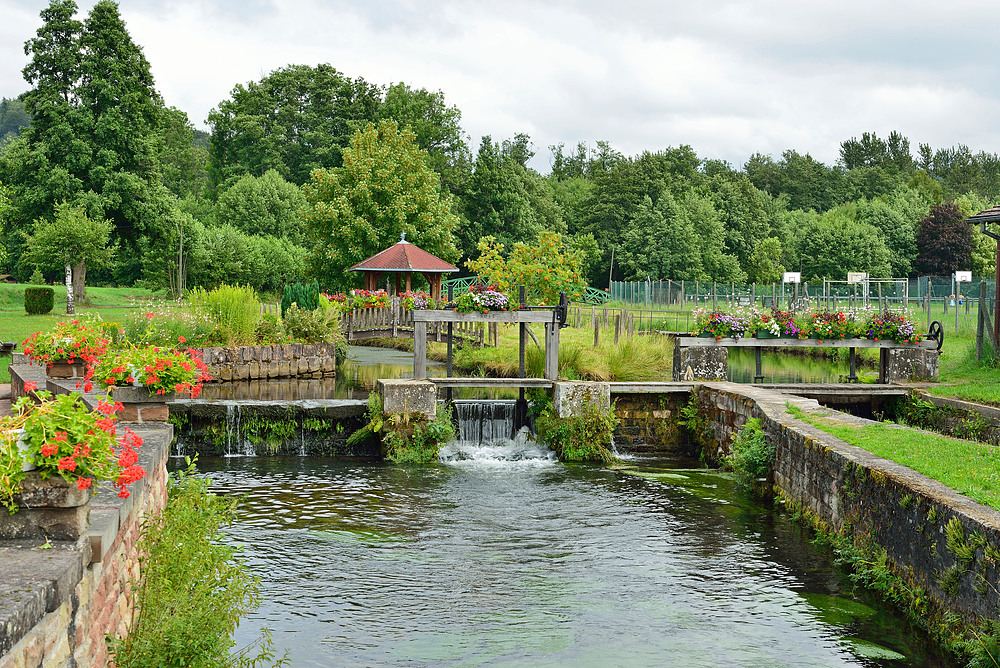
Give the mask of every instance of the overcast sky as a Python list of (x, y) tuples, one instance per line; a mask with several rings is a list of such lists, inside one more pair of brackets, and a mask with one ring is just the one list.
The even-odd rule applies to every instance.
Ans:
[[(545, 173), (549, 168), (549, 144), (606, 141), (626, 155), (689, 143), (701, 157), (726, 160), (738, 168), (756, 151), (777, 157), (790, 147), (830, 164), (837, 160), (840, 141), (870, 130), (883, 137), (895, 128), (910, 139), (913, 153), (922, 141), (939, 148), (966, 143), (973, 151), (1000, 152), (998, 51), (988, 27), (1000, 20), (1000, 2), (827, 1), (775, 0), (745, 2), (624, 0), (122, 0), (119, 7), (133, 39), (143, 47), (165, 103), (186, 111), (195, 125), (207, 130), (206, 116), (233, 88), (287, 65), (329, 63), (345, 74), (379, 84), (398, 82), (444, 92), (447, 102), (460, 108), (473, 151), (486, 133), (500, 140), (521, 131), (531, 135), (537, 155), (532, 165)], [(39, 11), (49, 3), (38, 0), (0, 0), (0, 96), (13, 97), (25, 90), (23, 45), (40, 25)], [(81, 20), (94, 2), (81, 0)]]

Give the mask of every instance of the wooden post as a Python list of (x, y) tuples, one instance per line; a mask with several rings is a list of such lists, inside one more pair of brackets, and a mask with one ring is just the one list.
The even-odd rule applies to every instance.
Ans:
[(620, 313), (615, 316), (615, 329), (614, 342), (616, 345), (619, 341), (621, 327), (621, 323), (622, 317)]
[(984, 333), (985, 327), (984, 323), (986, 316), (984, 309), (986, 290), (985, 282), (981, 281), (980, 284), (978, 308), (976, 343), (976, 356), (977, 360), (982, 358)]
[(557, 323), (545, 323), (545, 378), (554, 381), (558, 378), (558, 358), (559, 336), (559, 327)]
[(426, 355), (427, 333), (427, 322), (418, 321), (414, 323), (414, 349), (413, 378), (419, 380), (426, 380)]
[(593, 317), (594, 345), (593, 343), (595, 349), (599, 346), (600, 330), (600, 324), (596, 313)]

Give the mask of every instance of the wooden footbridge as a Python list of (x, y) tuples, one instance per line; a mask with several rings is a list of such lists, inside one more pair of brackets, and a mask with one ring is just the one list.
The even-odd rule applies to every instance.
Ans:
[[(341, 315), (341, 329), (348, 341), (356, 341), (375, 338), (414, 338), (414, 326), (413, 311), (403, 308), (398, 300), (393, 300), (389, 306), (357, 309)], [(492, 328), (480, 322), (464, 321), (457, 321), (447, 324), (443, 321), (422, 322), (425, 329), (425, 334), (430, 341), (446, 342), (450, 339), (482, 346), (487, 341), (495, 339)]]

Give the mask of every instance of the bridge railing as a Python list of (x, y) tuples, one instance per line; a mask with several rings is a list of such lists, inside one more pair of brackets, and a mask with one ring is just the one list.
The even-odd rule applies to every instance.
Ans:
[[(413, 338), (413, 324), (412, 311), (403, 307), (398, 298), (393, 298), (388, 306), (355, 309), (341, 315), (341, 329), (348, 341), (371, 338)], [(482, 323), (453, 323), (452, 336), (482, 346), (489, 335), (489, 340), (495, 342), (496, 338), (492, 331)], [(447, 340), (447, 323), (435, 322), (427, 324), (428, 339), (440, 342)]]

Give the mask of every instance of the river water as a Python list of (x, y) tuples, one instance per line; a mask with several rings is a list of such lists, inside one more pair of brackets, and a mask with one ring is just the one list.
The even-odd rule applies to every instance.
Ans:
[(232, 458), (201, 461), (217, 492), (246, 496), (237, 521), (227, 532), (229, 539), (245, 545), (245, 555), (262, 582), (263, 605), (240, 624), (236, 641), (245, 646), (268, 626), (295, 666), (948, 666), (901, 617), (852, 586), (792, 520), (738, 491), (727, 474), (705, 470), (690, 460), (630, 460), (619, 470), (557, 463), (548, 451), (523, 443), (468, 444), (443, 449), (441, 463), (422, 467), (299, 458)]

